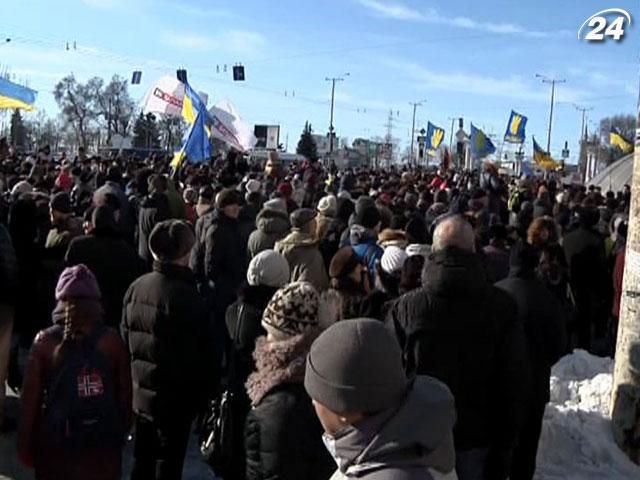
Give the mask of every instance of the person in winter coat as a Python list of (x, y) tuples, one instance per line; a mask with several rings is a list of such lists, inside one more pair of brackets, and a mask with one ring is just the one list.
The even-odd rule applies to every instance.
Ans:
[(537, 268), (537, 272), (539, 277), (545, 285), (556, 297), (564, 306), (567, 301), (568, 268), (563, 249), (560, 243), (559, 229), (557, 224), (553, 218), (546, 216), (535, 218), (529, 227), (527, 234), (527, 242), (535, 248), (538, 253), (539, 259), (539, 264)]
[(200, 188), (198, 204), (196, 208), (198, 215), (198, 219), (195, 225), (195, 243), (191, 253), (189, 265), (195, 275), (198, 284), (198, 288), (201, 293), (208, 291), (208, 283), (205, 278), (204, 264), (206, 249), (206, 234), (208, 229), (217, 217), (218, 213), (213, 202), (214, 193), (210, 185)]
[(494, 283), (507, 277), (509, 272), (509, 248), (507, 242), (508, 233), (506, 227), (501, 224), (494, 224), (489, 227), (489, 245), (483, 248), (484, 257), (486, 262), (488, 281)]
[(549, 386), (551, 367), (559, 360), (566, 350), (566, 334), (564, 312), (560, 303), (536, 276), (536, 269), (538, 262), (538, 255), (534, 248), (524, 243), (518, 243), (511, 251), (511, 266), (509, 277), (497, 283), (495, 286), (505, 291), (515, 300), (518, 310), (518, 316), (524, 327), (530, 373), (523, 427), (519, 434), (509, 476), (510, 480), (532, 480), (536, 469), (536, 458), (544, 411), (550, 397)]
[(384, 320), (391, 301), (395, 300), (399, 295), (399, 288), (403, 267), (408, 256), (404, 250), (395, 246), (390, 246), (385, 249), (380, 261), (376, 264), (375, 271), (375, 287), (364, 302), (363, 315), (369, 318)]
[(5, 400), (5, 383), (8, 373), (12, 334), (14, 319), (15, 296), (17, 292), (18, 282), (18, 267), (16, 255), (10, 236), (4, 225), (0, 224), (0, 283), (3, 287), (0, 290), (0, 386), (0, 428), (0, 432), (4, 431), (9, 424), (6, 420), (4, 408)]
[(63, 259), (69, 244), (72, 239), (82, 234), (82, 220), (73, 216), (71, 201), (68, 194), (61, 192), (56, 194), (51, 198), (50, 205), (50, 211), (52, 228), (49, 232), (45, 243), (46, 257), (51, 260), (56, 261), (60, 261)]
[[(226, 188), (219, 193), (216, 200), (217, 214), (208, 228), (205, 237), (204, 275), (212, 291), (213, 313), (216, 326), (223, 327), (227, 307), (235, 301), (238, 289), (242, 285), (246, 270), (246, 244), (243, 244), (238, 219), (240, 212), (241, 199), (238, 191)], [(221, 334), (223, 328), (216, 333)]]
[(605, 254), (604, 240), (594, 229), (599, 219), (599, 213), (594, 207), (584, 206), (578, 210), (579, 228), (567, 234), (563, 240), (563, 246), (569, 269), (569, 281), (575, 302), (578, 334), (578, 346), (589, 351), (592, 346), (592, 329), (595, 325), (596, 335), (604, 335), (607, 315), (607, 297), (611, 291), (611, 284), (607, 270)]
[(101, 206), (105, 204), (105, 198), (107, 194), (115, 195), (120, 202), (121, 208), (121, 213), (118, 224), (123, 235), (126, 241), (133, 242), (134, 238), (134, 233), (136, 229), (137, 218), (127, 196), (122, 187), (122, 175), (120, 169), (116, 166), (112, 166), (107, 170), (106, 183), (98, 188), (94, 193), (93, 198), (93, 206)]
[(132, 479), (171, 479), (180, 478), (193, 419), (205, 404), (218, 379), (219, 364), (214, 363), (221, 356), (214, 353), (208, 314), (205, 303), (197, 292), (194, 275), (188, 267), (189, 253), (194, 243), (194, 235), (189, 225), (182, 221), (172, 220), (158, 223), (149, 237), (149, 247), (154, 259), (153, 271), (141, 277), (130, 286), (123, 300), (122, 333), (131, 357), (131, 368), (133, 380), (133, 408), (136, 415), (136, 430)]
[(167, 178), (161, 175), (157, 175), (149, 178), (149, 185), (150, 195), (145, 198), (140, 206), (137, 236), (138, 234), (138, 254), (142, 260), (149, 268), (154, 260), (149, 250), (149, 237), (152, 231), (157, 224), (170, 218), (170, 212), (169, 201), (166, 192), (167, 192), (168, 182)]
[(374, 204), (367, 204), (367, 201), (359, 199), (360, 205), (356, 203), (356, 210), (353, 218), (353, 222), (349, 230), (349, 243), (353, 248), (359, 260), (366, 265), (372, 284), (375, 282), (375, 271), (376, 265), (382, 256), (384, 250), (377, 243), (377, 238), (380, 231), (380, 215)]
[(408, 293), (394, 303), (387, 316), (388, 326), (395, 332), (403, 353), (403, 360), (407, 374), (431, 375), (444, 382), (451, 390), (456, 400), (457, 421), (454, 432), (456, 450), (457, 474), (460, 480), (475, 479), (506, 479), (509, 473), (511, 452), (515, 446), (522, 416), (527, 371), (523, 325), (518, 321), (516, 305), (508, 294), (487, 282), (483, 266), (475, 251), (475, 242), (473, 229), (466, 219), (455, 214), (441, 221), (434, 232), (433, 252), (426, 262), (422, 276), (423, 284), (421, 289)]
[(331, 289), (335, 291), (340, 296), (341, 314), (341, 319), (350, 318), (355, 318), (360, 315), (364, 307), (364, 303), (371, 290), (369, 279), (365, 266), (358, 260), (352, 247), (343, 247), (334, 256), (329, 267), (330, 283)]
[(257, 229), (250, 234), (247, 244), (248, 254), (252, 258), (263, 251), (273, 249), (277, 241), (281, 240), (290, 232), (291, 226), (284, 201), (281, 199), (274, 199), (265, 203), (263, 209), (258, 215), (256, 219), (256, 225)]
[(319, 292), (328, 289), (328, 278), (323, 259), (315, 236), (316, 230), (316, 211), (309, 209), (297, 209), (290, 217), (293, 232), (275, 244), (275, 250), (286, 258), (291, 268), (291, 282), (305, 281), (311, 283)]
[(335, 465), (322, 443), (322, 428), (314, 413), (310, 399), (304, 388), (305, 360), (312, 342), (319, 334), (319, 294), (310, 283), (297, 282), (278, 290), (267, 306), (262, 319), (262, 324), (268, 335), (257, 340), (255, 351), (256, 371), (248, 379), (247, 390), (252, 406), (245, 426), (246, 470), (246, 480), (278, 479), (283, 480), (324, 480), (330, 477)]
[(316, 238), (318, 239), (321, 252), (325, 263), (325, 267), (328, 269), (332, 259), (338, 250), (341, 231), (339, 220), (336, 218), (337, 214), (337, 198), (333, 195), (327, 195), (320, 200), (317, 207), (318, 214)]
[(247, 245), (250, 235), (256, 228), (256, 222), (258, 213), (261, 211), (262, 201), (262, 197), (260, 192), (250, 192), (245, 195), (246, 203), (241, 208), (239, 216), (240, 231), (243, 245)]
[(228, 377), (228, 387), (235, 395), (232, 405), (233, 427), (235, 431), (232, 437), (234, 441), (231, 471), (226, 474), (233, 478), (244, 478), (246, 466), (244, 459), (244, 425), (251, 405), (245, 389), (245, 384), (249, 376), (255, 369), (255, 362), (253, 356), (257, 339), (267, 334), (261, 323), (263, 313), (276, 291), (288, 283), (290, 274), (288, 264), (283, 256), (271, 250), (265, 250), (252, 259), (247, 270), (247, 285), (240, 290), (238, 299), (226, 311), (226, 323), (232, 345), (229, 358)]
[[(131, 373), (127, 351), (117, 331), (104, 327), (102, 321), (101, 294), (94, 276), (84, 265), (64, 269), (57, 284), (55, 294), (57, 304), (52, 315), (54, 326), (39, 332), (30, 351), (21, 397), (21, 411), (18, 438), (18, 457), (24, 465), (35, 468), (36, 478), (46, 480), (79, 479), (119, 480), (121, 476), (122, 450), (131, 419)], [(107, 431), (102, 430), (93, 434), (99, 436), (98, 445), (67, 446), (61, 441), (53, 427), (55, 421), (53, 408), (61, 408), (52, 404), (52, 399), (72, 394), (56, 391), (61, 388), (72, 388), (79, 391), (85, 386), (85, 382), (93, 382), (94, 390), (84, 392), (83, 397), (95, 397), (111, 393), (113, 397), (112, 409), (101, 413), (112, 415)], [(56, 381), (64, 371), (67, 359), (73, 349), (86, 348), (90, 341), (107, 366), (102, 372), (95, 372), (70, 384)], [(76, 431), (66, 431), (66, 436), (75, 435)], [(106, 373), (109, 378), (99, 376)]]
[(380, 322), (370, 319), (354, 319), (337, 323), (330, 327), (314, 342), (308, 355), (304, 384), (325, 431), (324, 440), (338, 467), (331, 480), (390, 480), (455, 479), (455, 454), (452, 429), (456, 418), (453, 395), (444, 384), (432, 377), (418, 376), (409, 381), (405, 375), (402, 364), (402, 353), (390, 332)]
[(122, 318), (122, 302), (126, 291), (132, 282), (145, 272), (145, 266), (140, 259), (131, 245), (124, 240), (119, 230), (113, 210), (107, 206), (102, 206), (94, 209), (91, 216), (91, 232), (87, 235), (77, 237), (72, 240), (66, 253), (65, 261), (68, 266), (83, 264), (87, 266), (95, 276), (102, 293), (105, 325), (118, 329)]

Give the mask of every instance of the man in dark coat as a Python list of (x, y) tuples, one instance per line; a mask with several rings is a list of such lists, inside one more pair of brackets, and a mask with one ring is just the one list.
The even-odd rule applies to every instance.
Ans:
[(395, 331), (401, 347), (407, 374), (430, 375), (444, 382), (452, 391), (456, 400), (457, 422), (454, 431), (457, 461), (457, 472), (459, 480), (476, 479), (506, 479), (509, 472), (511, 452), (515, 446), (523, 407), (526, 372), (526, 358), (522, 325), (517, 318), (516, 306), (509, 295), (488, 283), (481, 261), (475, 253), (473, 229), (463, 217), (455, 215), (441, 221), (434, 233), (433, 252), (425, 263), (422, 288), (407, 294), (394, 303), (387, 316), (387, 324)]
[(159, 223), (150, 235), (149, 247), (154, 259), (153, 270), (133, 283), (125, 295), (122, 326), (123, 336), (130, 353), (133, 385), (133, 408), (136, 415), (136, 433), (132, 479), (172, 479), (181, 478), (184, 459), (193, 419), (206, 402), (216, 380), (216, 373), (219, 366), (212, 363), (212, 359), (220, 357), (213, 353), (206, 306), (197, 291), (193, 274), (187, 265), (194, 238), (191, 228), (185, 222), (172, 220)]
[(256, 219), (256, 225), (257, 229), (250, 234), (247, 245), (248, 254), (251, 259), (264, 250), (273, 249), (277, 241), (283, 239), (289, 232), (291, 228), (290, 222), (286, 210), (286, 203), (281, 199), (274, 199), (265, 203), (264, 208), (261, 210)]
[(170, 210), (168, 198), (166, 194), (168, 186), (167, 178), (161, 175), (157, 175), (150, 179), (150, 195), (141, 202), (138, 223), (138, 254), (143, 261), (150, 267), (153, 261), (148, 244), (150, 235), (155, 225), (170, 218)]
[(134, 235), (136, 222), (135, 213), (122, 187), (122, 174), (119, 167), (113, 166), (107, 170), (106, 183), (96, 190), (93, 196), (93, 200), (94, 206), (100, 206), (105, 205), (107, 196), (114, 195), (118, 198), (120, 205), (120, 215), (118, 219), (118, 224), (125, 240), (132, 243)]
[(14, 317), (15, 296), (17, 292), (18, 280), (18, 266), (15, 251), (9, 233), (4, 226), (0, 223), (0, 283), (3, 287), (0, 290), (0, 386), (0, 430), (3, 431), (5, 426), (4, 406), (5, 398), (5, 383), (8, 372), (12, 333)]
[(536, 276), (538, 257), (534, 248), (522, 242), (512, 248), (510, 276), (495, 285), (510, 294), (517, 304), (518, 316), (524, 327), (531, 375), (527, 397), (527, 403), (523, 426), (514, 455), (510, 475), (510, 480), (531, 480), (535, 472), (537, 450), (545, 407), (550, 398), (549, 387), (551, 366), (556, 363), (565, 351), (566, 336), (564, 312), (560, 303)]
[(92, 214), (90, 234), (78, 237), (71, 241), (65, 258), (67, 266), (82, 264), (86, 265), (95, 276), (102, 293), (102, 301), (105, 312), (104, 321), (107, 326), (118, 328), (122, 315), (122, 303), (125, 292), (134, 280), (144, 273), (144, 265), (131, 245), (124, 240), (118, 228), (113, 210), (107, 206), (96, 207)]
[(592, 328), (596, 326), (596, 334), (604, 335), (605, 331), (607, 315), (607, 300), (612, 294), (606, 262), (604, 240), (594, 229), (599, 220), (599, 212), (595, 207), (583, 206), (578, 209), (578, 215), (579, 227), (564, 237), (563, 245), (569, 269), (569, 280), (576, 307), (578, 338), (578, 347), (591, 351), (592, 345)]

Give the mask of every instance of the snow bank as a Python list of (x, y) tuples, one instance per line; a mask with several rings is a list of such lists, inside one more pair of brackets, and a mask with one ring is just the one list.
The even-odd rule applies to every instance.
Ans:
[(640, 480), (640, 468), (627, 459), (614, 442), (610, 427), (609, 404), (612, 385), (613, 361), (608, 358), (596, 357), (582, 350), (575, 350), (573, 354), (564, 357), (552, 368), (551, 387), (551, 400), (545, 412), (537, 460), (536, 480), (599, 480), (603, 479), (632, 480)]

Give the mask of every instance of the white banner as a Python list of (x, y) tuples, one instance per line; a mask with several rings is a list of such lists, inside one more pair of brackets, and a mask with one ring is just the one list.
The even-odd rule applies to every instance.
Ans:
[(143, 111), (145, 114), (150, 113), (155, 113), (173, 116), (182, 116), (182, 106), (184, 95), (184, 84), (177, 80), (177, 78), (170, 76), (165, 76), (161, 78), (150, 88), (145, 97)]
[(230, 100), (226, 99), (220, 102), (210, 109), (209, 112), (213, 118), (213, 122), (212, 135), (217, 138), (229, 144), (235, 148), (243, 152), (253, 147), (256, 142), (256, 138), (250, 126), (242, 120), (236, 108)]

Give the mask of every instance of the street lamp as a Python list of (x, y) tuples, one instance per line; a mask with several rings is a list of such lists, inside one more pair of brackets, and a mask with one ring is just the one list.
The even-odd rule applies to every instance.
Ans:
[(551, 91), (550, 114), (548, 129), (547, 148), (547, 153), (551, 154), (550, 153), (551, 136), (553, 116), (555, 93), (555, 87), (557, 83), (566, 83), (565, 79), (550, 78), (540, 74), (536, 74), (535, 77), (540, 79), (544, 83), (551, 84)]
[(411, 135), (410, 155), (409, 164), (411, 164), (414, 160), (414, 148), (415, 132), (415, 128), (416, 110), (418, 106), (422, 106), (423, 102), (428, 101), (425, 99), (414, 102), (409, 102), (409, 105), (413, 105), (413, 115)]
[(329, 137), (329, 153), (331, 157), (333, 150), (333, 139), (334, 127), (333, 123), (334, 115), (335, 86), (336, 82), (344, 81), (344, 77), (348, 77), (350, 75), (348, 71), (340, 77), (326, 77), (325, 81), (332, 81), (331, 100), (330, 118)]

